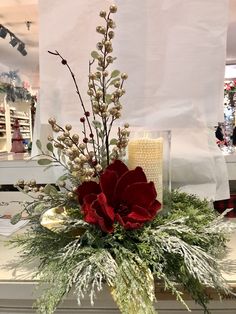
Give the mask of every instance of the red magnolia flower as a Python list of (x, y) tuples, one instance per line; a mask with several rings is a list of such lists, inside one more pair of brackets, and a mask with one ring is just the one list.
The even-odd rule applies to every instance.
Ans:
[(129, 170), (125, 164), (119, 160), (117, 160), (107, 167), (101, 176), (99, 184), (93, 181), (85, 182), (79, 186), (77, 190), (79, 203), (82, 205), (82, 209), (84, 216), (84, 220), (89, 223), (97, 225), (105, 232), (110, 233), (114, 231), (114, 222), (116, 221), (126, 229), (137, 229), (143, 226), (144, 223), (152, 220), (156, 215), (161, 206), (161, 205), (156, 199), (157, 195), (154, 184), (153, 182), (147, 182), (147, 179), (141, 167), (137, 167), (135, 170)]

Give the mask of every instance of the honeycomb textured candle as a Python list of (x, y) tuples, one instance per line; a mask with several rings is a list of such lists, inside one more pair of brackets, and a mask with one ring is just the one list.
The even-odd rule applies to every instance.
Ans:
[(162, 169), (163, 165), (163, 139), (161, 138), (156, 139), (146, 138), (141, 138), (137, 139), (129, 140), (128, 151), (128, 163), (129, 169), (133, 169), (138, 166), (142, 167), (147, 177), (148, 181), (153, 181), (155, 185), (157, 193), (157, 197), (158, 201), (162, 203), (163, 187)]

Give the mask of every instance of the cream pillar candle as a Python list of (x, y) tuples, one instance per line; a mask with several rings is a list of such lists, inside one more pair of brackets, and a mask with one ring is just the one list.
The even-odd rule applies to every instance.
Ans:
[(134, 139), (130, 139), (128, 146), (128, 163), (129, 169), (133, 169), (138, 166), (142, 167), (146, 175), (148, 181), (153, 181), (155, 185), (157, 193), (157, 197), (158, 201), (162, 203), (163, 197), (163, 138), (152, 139), (147, 136), (142, 138)]

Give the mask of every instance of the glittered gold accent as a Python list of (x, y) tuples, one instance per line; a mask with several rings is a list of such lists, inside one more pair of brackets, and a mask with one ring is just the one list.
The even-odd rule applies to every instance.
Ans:
[[(155, 314), (156, 312), (153, 303), (155, 299), (154, 279), (150, 269), (147, 268), (144, 263), (141, 264), (137, 263), (133, 263), (128, 260), (123, 260), (122, 264), (120, 264), (117, 273), (115, 285), (111, 289), (111, 294), (114, 300), (118, 306), (121, 313), (126, 314)], [(135, 276), (138, 272), (139, 277)]]
[(44, 213), (42, 215), (40, 221), (41, 225), (46, 228), (55, 232), (59, 232), (64, 228), (65, 222), (66, 221), (68, 217), (67, 216), (66, 211), (64, 207), (56, 207), (58, 208), (53, 208), (49, 209)]
[(138, 166), (142, 167), (147, 177), (148, 181), (153, 181), (155, 185), (157, 193), (157, 197), (158, 201), (162, 203), (163, 193), (163, 138), (153, 139), (146, 137), (142, 138), (136, 139), (130, 139), (128, 146), (128, 163), (129, 169), (133, 169)]

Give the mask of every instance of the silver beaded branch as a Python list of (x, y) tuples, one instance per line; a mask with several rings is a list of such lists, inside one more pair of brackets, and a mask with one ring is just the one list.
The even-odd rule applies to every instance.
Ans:
[[(56, 140), (50, 137), (49, 140), (53, 142), (55, 147), (59, 148), (69, 159), (68, 164), (70, 171), (74, 174), (80, 177), (81, 181), (88, 181), (94, 176), (99, 176), (100, 173), (112, 160), (120, 158), (125, 155), (125, 150), (128, 143), (129, 131), (128, 132), (129, 125), (126, 123), (123, 128), (118, 128), (117, 138), (110, 139), (112, 129), (114, 121), (120, 118), (122, 106), (119, 99), (126, 93), (123, 87), (124, 82), (129, 76), (125, 73), (121, 73), (117, 69), (109, 73), (108, 70), (109, 65), (113, 63), (116, 58), (111, 55), (113, 51), (112, 42), (114, 35), (115, 22), (111, 18), (111, 14), (117, 13), (117, 6), (111, 5), (108, 13), (104, 11), (100, 11), (100, 17), (105, 20), (105, 26), (97, 26), (96, 31), (104, 37), (97, 44), (97, 50), (91, 53), (93, 60), (89, 62), (89, 76), (88, 89), (87, 93), (90, 97), (91, 111), (87, 111), (75, 76), (70, 66), (65, 58), (57, 51), (53, 52), (49, 51), (50, 54), (57, 56), (61, 59), (61, 63), (66, 66), (71, 75), (80, 104), (83, 110), (83, 116), (80, 118), (83, 128), (82, 132), (83, 136), (81, 143), (79, 134), (71, 134), (71, 125), (67, 124), (64, 128), (57, 124), (55, 118), (50, 118), (49, 121), (54, 132), (61, 133)], [(92, 67), (96, 64), (96, 71), (92, 71)]]

